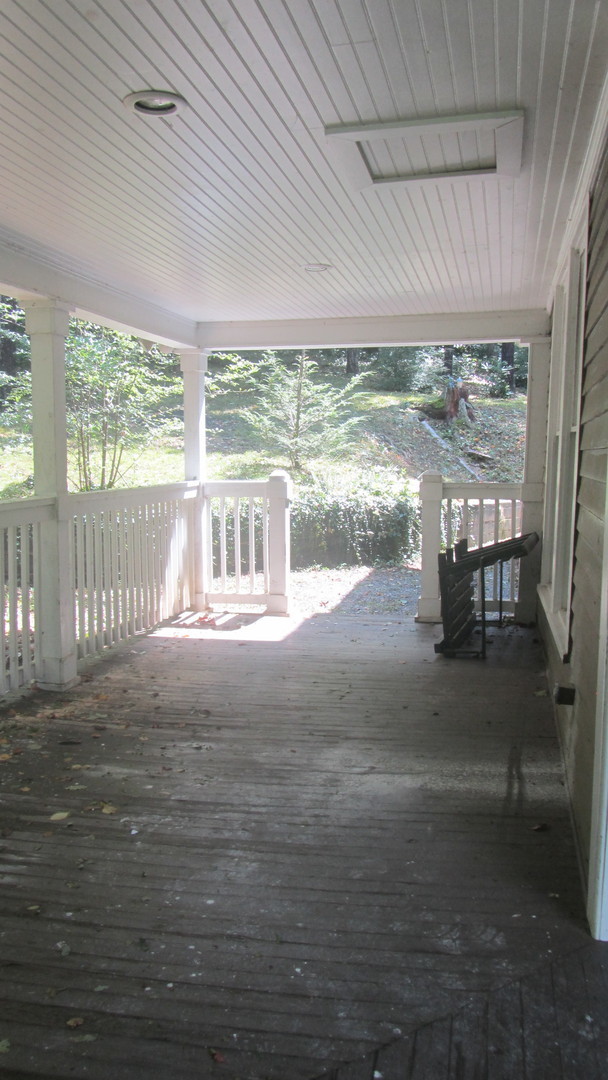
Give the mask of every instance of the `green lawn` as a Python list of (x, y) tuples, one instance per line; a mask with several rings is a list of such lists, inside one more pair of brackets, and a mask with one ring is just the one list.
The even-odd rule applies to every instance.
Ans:
[[(480, 480), (517, 480), (522, 478), (525, 440), (526, 398), (522, 395), (510, 399), (472, 398), (477, 420), (471, 424), (457, 423), (451, 427), (435, 420), (432, 426), (450, 448), (445, 451), (419, 421), (416, 405), (422, 400), (414, 395), (361, 390), (354, 395), (352, 410), (362, 416), (360, 434), (356, 444), (341, 453), (340, 458), (321, 458), (307, 463), (307, 476), (295, 478), (312, 485), (321, 483), (333, 488), (348, 488), (359, 483), (362, 477), (372, 487), (395, 482), (396, 478), (417, 478), (426, 468), (437, 468), (452, 479), (474, 479), (460, 464), (465, 460), (478, 470)], [(254, 436), (241, 416), (243, 408), (250, 403), (253, 395), (230, 393), (210, 399), (208, 406), (208, 474), (212, 479), (265, 478), (274, 468), (286, 468), (286, 462), (256, 445)], [(121, 486), (132, 487), (175, 482), (183, 479), (183, 456), (179, 438), (160, 438), (155, 444), (125, 452)], [(33, 460), (30, 446), (14, 444), (14, 436), (0, 432), (0, 499), (16, 499), (32, 493)], [(72, 463), (69, 472), (73, 488), (77, 472)]]

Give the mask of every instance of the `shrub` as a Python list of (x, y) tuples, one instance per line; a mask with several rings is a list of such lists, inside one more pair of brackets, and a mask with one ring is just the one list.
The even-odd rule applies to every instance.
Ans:
[[(333, 490), (323, 483), (302, 487), (296, 493), (291, 505), (291, 565), (295, 570), (318, 565), (328, 566), (387, 563), (398, 563), (418, 553), (420, 542), (419, 503), (400, 477), (391, 479), (391, 474), (386, 471), (387, 482), (362, 482), (356, 487), (345, 490)], [(242, 503), (239, 512), (241, 571), (247, 574), (249, 557), (248, 538), (249, 510), (246, 503)], [(234, 572), (234, 515), (231, 507), (226, 507), (225, 519), (226, 561), (229, 575)], [(260, 571), (262, 564), (262, 501), (254, 500), (256, 571)], [(216, 567), (220, 554), (220, 515), (219, 498), (212, 501), (212, 549)]]
[(300, 489), (293, 501), (291, 511), (291, 559), (294, 569), (320, 564), (327, 566), (400, 562), (417, 551), (419, 544), (419, 521), (417, 500), (401, 482), (374, 490), (364, 486), (344, 491), (330, 490), (322, 485)]

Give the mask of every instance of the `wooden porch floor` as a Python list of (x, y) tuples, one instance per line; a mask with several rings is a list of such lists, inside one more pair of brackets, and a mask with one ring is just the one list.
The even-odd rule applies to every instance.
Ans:
[(334, 1080), (485, 1080), (599, 1080), (608, 1074), (608, 950), (588, 937), (564, 787), (539, 648), (529, 631), (497, 630), (488, 661), (443, 659), (432, 652), (440, 630), (390, 618), (341, 616), (339, 612), (302, 621), (230, 616), (215, 629), (174, 623), (98, 661), (75, 690), (60, 697), (34, 694), (2, 712), (2, 786), (0, 1075), (6, 1080), (40, 1077), (103, 1080), (310, 1080), (325, 1076)]

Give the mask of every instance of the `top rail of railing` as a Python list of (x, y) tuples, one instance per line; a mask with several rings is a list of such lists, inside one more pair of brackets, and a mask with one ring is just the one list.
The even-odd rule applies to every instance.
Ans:
[(18, 500), (0, 501), (0, 527), (17, 526), (51, 520), (55, 512), (55, 498), (32, 497)]

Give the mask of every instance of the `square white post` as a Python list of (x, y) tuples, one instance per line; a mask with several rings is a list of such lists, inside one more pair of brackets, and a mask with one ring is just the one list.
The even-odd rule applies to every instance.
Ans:
[(69, 311), (66, 306), (50, 299), (43, 299), (25, 302), (26, 330), (31, 340), (34, 470), (35, 495), (55, 498), (56, 518), (40, 525), (42, 567), (38, 605), (41, 670), (37, 670), (37, 683), (42, 689), (62, 691), (77, 683), (77, 658), (76, 654), (71, 522), (67, 501), (67, 450), (65, 372), (65, 341), (69, 327)]
[(199, 610), (207, 607), (207, 546), (212, 540), (206, 536), (204, 510), (203, 486), (206, 475), (206, 433), (205, 380), (208, 364), (209, 350), (194, 350), (180, 351), (180, 364), (183, 376), (184, 391), (184, 433), (185, 479), (199, 482), (199, 495), (192, 515), (188, 538), (189, 564), (193, 570), (189, 590), (192, 604)]
[(441, 545), (441, 515), (443, 491), (443, 477), (439, 472), (427, 471), (422, 474), (420, 482), (421, 516), (421, 586), (416, 621), (436, 623), (441, 621), (441, 607), (438, 570), (438, 557)]
[(288, 473), (283, 470), (275, 470), (271, 474), (267, 483), (267, 491), (269, 503), (268, 522), (269, 593), (266, 611), (270, 614), (280, 614), (287, 615), (289, 611), (290, 549), (290, 504), (292, 493), (291, 480)]
[[(524, 479), (522, 494), (522, 533), (536, 532), (541, 535), (543, 526), (545, 469), (548, 420), (551, 341), (547, 336), (529, 340), (529, 361)], [(528, 556), (520, 561), (518, 600), (515, 607), (515, 618), (517, 622), (525, 624), (536, 622), (537, 589), (540, 582), (541, 564), (541, 545), (539, 544)]]

